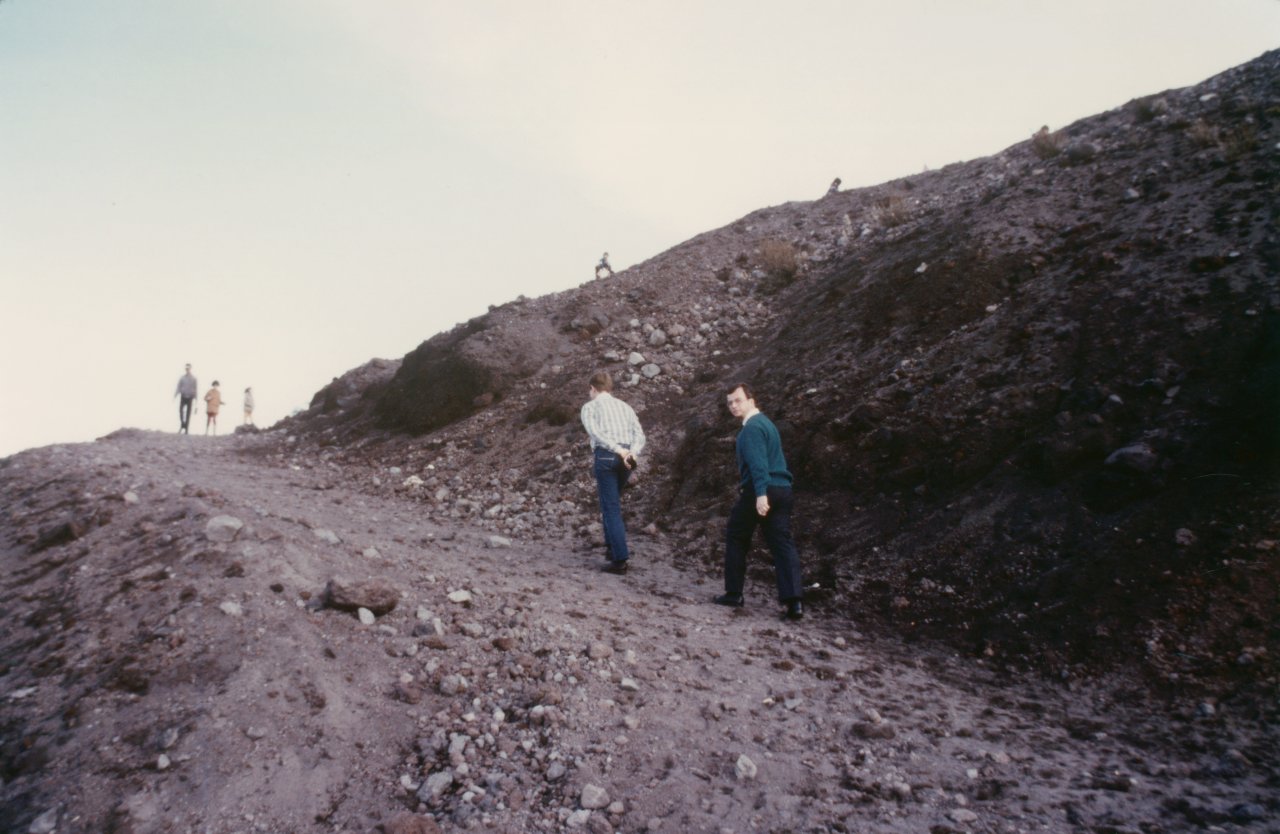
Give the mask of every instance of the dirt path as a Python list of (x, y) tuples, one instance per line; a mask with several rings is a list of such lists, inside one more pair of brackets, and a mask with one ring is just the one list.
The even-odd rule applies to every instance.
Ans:
[[(491, 830), (504, 831), (1084, 831), (1277, 830), (1276, 732), (1227, 704), (1153, 704), (1115, 680), (1058, 687), (1005, 673), (987, 662), (861, 634), (845, 614), (816, 605), (800, 624), (779, 621), (769, 586), (753, 585), (746, 610), (736, 612), (707, 604), (718, 587), (681, 567), (662, 540), (635, 536), (635, 568), (626, 578), (597, 573), (598, 553), (573, 541), (507, 542), (477, 529), (438, 523), (412, 502), (364, 492), (338, 466), (292, 454), (279, 437), (189, 438), (125, 431), (97, 443), (28, 451), (0, 464), (4, 517), (0, 710), (4, 755), (0, 830), (246, 832)], [(399, 604), (370, 624), (322, 602), (333, 578), (372, 600), (395, 591)], [(226, 542), (211, 521), (225, 515), (242, 524)]]

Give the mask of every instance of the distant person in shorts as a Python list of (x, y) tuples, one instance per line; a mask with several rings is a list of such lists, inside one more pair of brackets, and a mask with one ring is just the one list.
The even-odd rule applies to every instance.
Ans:
[(831, 196), (839, 192), (842, 182), (841, 178), (837, 177), (832, 182), (827, 192), (826, 196)]
[(185, 364), (185, 374), (178, 381), (174, 396), (180, 398), (179, 414), (180, 422), (179, 433), (189, 433), (189, 424), (192, 406), (194, 400), (198, 393), (198, 383), (196, 378), (192, 373), (192, 368), (191, 364)]
[(216, 379), (212, 384), (211, 388), (204, 396), (207, 417), (205, 434), (209, 435), (211, 427), (214, 435), (217, 436), (217, 417), (221, 407), (222, 400), (219, 383)]
[(254, 425), (253, 415), (254, 405), (254, 399), (251, 387), (246, 387), (244, 391), (244, 399), (243, 403), (244, 415), (243, 423), (250, 426)]
[(611, 277), (615, 274), (609, 262), (609, 256), (608, 252), (604, 252), (600, 260), (595, 269), (595, 278), (598, 279), (602, 277), (600, 272), (606, 271), (608, 277)]
[(599, 371), (589, 379), (589, 401), (582, 406), (580, 414), (582, 423), (589, 436), (593, 457), (593, 472), (597, 485), (608, 558), (603, 571), (616, 574), (626, 574), (629, 554), (620, 501), (621, 490), (626, 486), (646, 441), (645, 435), (635, 412), (630, 405), (612, 396), (613, 380), (607, 371)]

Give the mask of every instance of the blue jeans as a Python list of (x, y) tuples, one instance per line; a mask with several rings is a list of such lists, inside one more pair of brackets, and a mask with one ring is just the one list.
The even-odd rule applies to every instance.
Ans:
[(626, 561), (629, 556), (624, 525), (621, 514), (620, 493), (630, 476), (630, 470), (624, 465), (620, 456), (603, 448), (595, 448), (593, 455), (593, 469), (597, 484), (605, 538), (611, 561)]
[(765, 541), (773, 557), (779, 600), (785, 602), (802, 599), (803, 593), (798, 554), (792, 538), (790, 527), (793, 502), (792, 490), (788, 487), (770, 487), (766, 490), (770, 506), (769, 514), (762, 518), (756, 512), (756, 497), (751, 490), (743, 491), (731, 511), (726, 533), (725, 566), (725, 589), (728, 594), (742, 595), (746, 576), (746, 559), (756, 527), (763, 527)]

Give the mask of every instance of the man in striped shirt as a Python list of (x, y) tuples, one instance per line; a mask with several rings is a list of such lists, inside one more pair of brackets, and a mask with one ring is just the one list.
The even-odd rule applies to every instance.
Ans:
[(608, 557), (604, 571), (617, 574), (625, 574), (629, 557), (625, 529), (621, 515), (620, 494), (636, 464), (636, 457), (643, 449), (646, 438), (634, 410), (626, 403), (611, 396), (613, 382), (609, 372), (598, 371), (589, 380), (589, 401), (583, 405), (580, 414), (583, 425), (589, 435), (593, 456), (593, 470), (597, 484)]

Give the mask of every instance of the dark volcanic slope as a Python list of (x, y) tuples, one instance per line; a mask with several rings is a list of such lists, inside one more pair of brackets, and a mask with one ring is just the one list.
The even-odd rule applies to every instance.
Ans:
[(602, 366), (621, 374), (654, 439), (644, 485), (630, 501), (634, 528), (650, 522), (711, 572), (717, 571), (721, 519), (732, 483), (729, 422), (720, 405), (728, 382), (748, 378), (784, 431), (802, 494), (801, 536), (810, 580), (823, 583), (816, 604), (998, 657), (1023, 655), (1063, 675), (1078, 666), (1137, 661), (1160, 679), (1272, 680), (1277, 643), (1277, 416), (1280, 410), (1280, 245), (1276, 234), (1280, 162), (1280, 51), (1193, 87), (1151, 96), (981, 159), (870, 188), (758, 211), (724, 228), (698, 236), (618, 276), (552, 296), (513, 302), (426, 342), (402, 361), (370, 364), (319, 393), (311, 411), (285, 426), (304, 447), (319, 443), (335, 462), (376, 467), (369, 489), (410, 489), (441, 514), (478, 517), (501, 531), (530, 538), (568, 524), (592, 536), (593, 500), (576, 413), (589, 371)]

